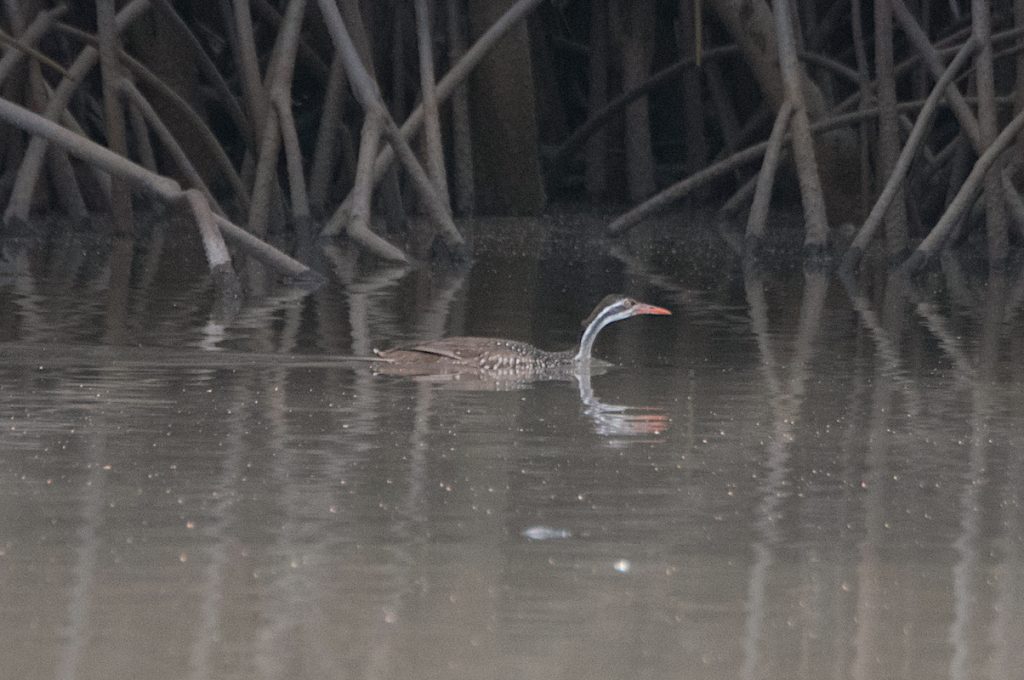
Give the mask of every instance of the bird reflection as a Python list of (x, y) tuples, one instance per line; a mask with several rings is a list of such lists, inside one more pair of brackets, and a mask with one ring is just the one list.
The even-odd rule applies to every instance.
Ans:
[[(603, 436), (637, 436), (658, 437), (666, 433), (670, 426), (670, 418), (664, 410), (655, 407), (640, 405), (626, 405), (605, 403), (595, 395), (591, 380), (593, 376), (607, 373), (609, 365), (599, 365), (567, 369), (556, 374), (549, 371), (541, 376), (508, 373), (504, 375), (467, 367), (463, 370), (442, 370), (435, 367), (432, 373), (427, 366), (404, 366), (380, 362), (372, 365), (372, 369), (377, 375), (402, 376), (422, 384), (429, 384), (441, 389), (465, 392), (483, 391), (492, 392), (528, 389), (540, 381), (576, 381), (584, 414), (591, 420), (596, 434)], [(661, 441), (657, 438), (650, 441)]]
[(575, 375), (579, 390), (580, 399), (584, 407), (584, 413), (591, 419), (596, 433), (604, 437), (619, 436), (644, 436), (651, 437), (650, 441), (661, 441), (661, 436), (667, 432), (671, 423), (669, 416), (662, 409), (648, 406), (633, 406), (605, 403), (595, 396), (591, 383), (592, 372), (582, 371)]

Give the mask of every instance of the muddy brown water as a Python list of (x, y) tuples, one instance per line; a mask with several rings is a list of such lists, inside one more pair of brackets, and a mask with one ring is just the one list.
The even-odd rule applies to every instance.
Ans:
[[(746, 275), (728, 258), (708, 272), (692, 269), (693, 251), (655, 242), (612, 251), (577, 248), (568, 264), (555, 262), (559, 247), (486, 249), (466, 275), (379, 269), (336, 249), (323, 253), (331, 284), (311, 294), (269, 284), (234, 315), (213, 304), (196, 249), (139, 247), (128, 266), (95, 259), (81, 243), (50, 251), (6, 250), (0, 285), (0, 676), (27, 680), (79, 678), (561, 678), (850, 679), (1020, 678), (1024, 660), (1024, 437), (1021, 288), (1014, 274), (989, 283), (951, 263), (910, 289), (873, 274), (854, 284), (797, 270)], [(616, 290), (674, 309), (674, 317), (629, 319), (604, 331), (596, 352), (620, 366), (585, 379), (527, 383), (378, 376), (371, 365), (336, 359), (409, 340), (451, 333), (507, 336), (558, 349), (572, 343), (592, 302)]]

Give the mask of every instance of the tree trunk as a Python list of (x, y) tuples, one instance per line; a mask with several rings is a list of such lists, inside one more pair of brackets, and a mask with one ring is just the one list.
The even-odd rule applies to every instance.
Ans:
[[(196, 38), (188, 32), (188, 27), (176, 13), (169, 0), (153, 3), (153, 11), (132, 26), (125, 36), (127, 51), (133, 54), (196, 111), (205, 111), (206, 105), (200, 86), (204, 77), (212, 84), (219, 73), (211, 61), (204, 69), (199, 55), (205, 56), (197, 40), (194, 46), (187, 40)], [(220, 170), (206, 143), (194, 135), (189, 123), (181, 118), (162, 97), (155, 97), (150, 100), (157, 113), (172, 132), (206, 182), (211, 183), (217, 179)], [(238, 133), (248, 140), (253, 129), (221, 76), (223, 90), (214, 86), (219, 95), (217, 100), (227, 110), (238, 129)], [(189, 47), (183, 47), (183, 42), (189, 42)]]
[[(683, 121), (686, 144), (685, 169), (687, 174), (692, 174), (706, 165), (708, 152), (706, 138), (704, 132), (704, 113), (701, 78), (701, 67), (695, 63), (684, 70), (682, 80), (683, 98)], [(698, 11), (700, 0), (680, 0), (680, 10), (677, 31), (677, 40), (681, 55), (699, 59), (702, 46), (699, 39), (701, 15)]]
[[(310, 203), (315, 214), (321, 215), (327, 210), (329, 189), (336, 174), (341, 174), (336, 166), (340, 151), (342, 132), (342, 120), (347, 82), (340, 57), (335, 55), (329, 73), (317, 135), (309, 181)], [(351, 179), (354, 174), (354, 169), (342, 166), (340, 170)]]
[[(762, 94), (776, 113), (786, 97), (778, 59), (777, 37), (773, 25), (773, 16), (766, 0), (709, 0), (709, 4), (740, 49), (746, 64), (751, 70)], [(851, 130), (841, 129), (818, 137), (815, 141), (816, 153), (828, 210), (835, 222), (848, 220), (859, 215), (862, 207), (856, 193), (860, 183), (856, 136)], [(826, 101), (821, 91), (807, 76), (801, 64), (799, 70), (802, 83), (807, 115), (813, 122), (827, 113)]]
[(435, 87), (436, 83), (432, 42), (433, 36), (433, 27), (432, 16), (426, 0), (414, 0), (420, 77), (420, 88), (424, 114), (424, 136), (426, 152), (426, 169), (439, 194), (450, 211), (450, 202), (441, 131), (441, 125)]
[[(653, 0), (634, 0), (619, 6), (619, 25), (621, 29), (622, 87), (627, 91), (636, 88), (649, 78), (654, 47), (655, 7)], [(625, 141), (626, 169), (629, 198), (635, 202), (645, 198), (655, 191), (655, 162), (651, 138), (648, 97), (644, 97), (627, 106), (625, 114)]]
[(793, 108), (792, 104), (787, 101), (783, 105), (776, 117), (768, 142), (768, 147), (757, 179), (755, 191), (748, 217), (746, 233), (745, 256), (757, 258), (764, 235), (775, 176), (781, 157), (781, 153)]
[(333, 0), (319, 0), (318, 4), (336, 49), (344, 64), (354, 94), (367, 115), (373, 114), (381, 118), (383, 135), (391, 146), (408, 174), (413, 188), (416, 192), (431, 221), (455, 260), (463, 259), (467, 255), (465, 242), (452, 220), (446, 204), (441, 198), (384, 104), (377, 84), (366, 67), (338, 9)]
[[(998, 132), (993, 63), (993, 49), (991, 39), (991, 8), (988, 0), (972, 0), (973, 34), (979, 45), (979, 50), (976, 55), (976, 70), (978, 97), (978, 119), (982, 145), (986, 147), (992, 144)], [(1001, 180), (1003, 162), (997, 158), (985, 178), (984, 194), (990, 268), (998, 269), (1005, 265), (1009, 249), (1006, 208)]]
[[(608, 98), (609, 43), (608, 34), (608, 12), (609, 0), (594, 0), (591, 4), (588, 81), (589, 87), (587, 103), (589, 118), (604, 106)], [(607, 130), (603, 127), (591, 137), (586, 146), (585, 157), (584, 185), (587, 195), (593, 198), (604, 197), (608, 186)]]
[(797, 52), (787, 0), (778, 0), (775, 11), (775, 21), (778, 37), (779, 60), (788, 99), (793, 103), (794, 110), (791, 124), (793, 157), (796, 164), (805, 219), (805, 250), (807, 255), (815, 258), (823, 255), (828, 241), (828, 225), (819, 169), (815, 147), (811, 132), (801, 68), (797, 59)]
[[(121, 77), (121, 66), (118, 58), (120, 42), (115, 19), (116, 10), (114, 0), (98, 0), (96, 5), (98, 30), (100, 64), (101, 68), (104, 112), (108, 146), (114, 152), (127, 158), (127, 138), (124, 111), (118, 88)], [(111, 184), (111, 206), (115, 231), (120, 234), (131, 235), (134, 227), (131, 193), (128, 185), (116, 178)]]
[[(875, 0), (874, 7), (876, 81), (878, 102), (880, 110), (877, 167), (876, 173), (880, 184), (884, 184), (892, 172), (900, 152), (899, 125), (896, 109), (897, 100), (894, 67), (892, 19), (892, 10), (887, 0)], [(886, 214), (886, 254), (893, 259), (902, 257), (907, 247), (907, 225), (904, 193), (901, 187), (895, 195)]]
[(976, 49), (977, 42), (972, 38), (965, 43), (935, 85), (919, 114), (904, 146), (890, 171), (887, 180), (876, 201), (844, 257), (843, 267), (848, 271), (854, 268), (868, 245), (878, 225), (887, 213), (892, 201), (903, 193), (901, 188), (904, 184), (913, 159), (924, 141), (924, 136), (930, 128), (936, 108), (948, 85), (955, 77)]
[[(857, 69), (860, 100), (857, 107), (862, 110), (871, 105), (872, 93), (865, 43), (862, 9), (865, 0), (852, 0), (850, 14), (851, 33)], [(858, 127), (858, 146), (860, 166), (860, 197), (862, 213), (867, 213), (867, 206), (871, 200), (872, 190), (870, 162), (870, 152), (873, 127), (865, 121)]]
[[(1020, 51), (1017, 56), (1015, 63), (1015, 83), (1014, 90), (1015, 94), (1014, 109), (1015, 113), (1024, 110), (1024, 51)], [(1013, 0), (1013, 14), (1015, 26), (1024, 26), (1024, 0)], [(1024, 134), (1018, 140), (1017, 144), (1019, 155), (1024, 155)]]
[[(86, 161), (107, 173), (135, 186), (139, 190), (171, 203), (177, 204), (186, 199), (179, 183), (170, 178), (152, 173), (122, 156), (47, 119), (4, 99), (0, 98), (0, 119), (29, 133), (59, 146), (69, 153)], [(214, 220), (225, 238), (244, 248), (246, 252), (274, 269), (294, 278), (299, 282), (318, 285), (323, 282), (323, 276), (273, 247), (258, 239), (221, 216), (214, 214)]]
[[(478, 65), (470, 78), (470, 99), (472, 116), (474, 165), (476, 176), (478, 211), (509, 214), (537, 214), (543, 209), (546, 201), (540, 161), (535, 96), (533, 88), (530, 46), (526, 25), (516, 25)], [(515, 3), (510, 0), (476, 0), (468, 5), (470, 38), (476, 40)]]
[[(454, 178), (453, 186), (455, 195), (453, 206), (457, 215), (471, 215), (475, 201), (475, 190), (472, 156), (471, 128), (467, 90), (466, 86), (460, 86), (452, 95), (451, 117), (452, 121), (452, 151)], [(467, 39), (463, 7), (460, 0), (445, 0), (447, 16), (446, 23), (448, 42), (448, 63), (450, 67), (457, 63), (465, 53)]]

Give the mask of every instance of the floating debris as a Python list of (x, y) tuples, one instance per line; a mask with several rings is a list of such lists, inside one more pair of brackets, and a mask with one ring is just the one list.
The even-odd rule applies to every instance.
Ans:
[(549, 540), (570, 538), (572, 534), (569, 530), (539, 525), (523, 529), (520, 535), (531, 540)]

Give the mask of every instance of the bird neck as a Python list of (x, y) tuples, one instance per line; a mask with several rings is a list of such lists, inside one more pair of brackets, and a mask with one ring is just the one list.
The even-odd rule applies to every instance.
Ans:
[(580, 342), (579, 348), (574, 358), (574, 363), (581, 365), (590, 364), (592, 348), (598, 334), (605, 326), (619, 318), (615, 315), (615, 311), (611, 308), (607, 308), (594, 317), (594, 319), (588, 324), (583, 333)]

